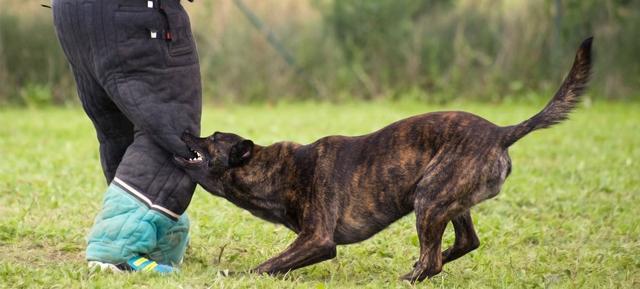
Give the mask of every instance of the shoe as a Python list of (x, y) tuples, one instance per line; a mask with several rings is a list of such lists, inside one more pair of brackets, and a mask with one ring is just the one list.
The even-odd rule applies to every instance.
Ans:
[(177, 272), (177, 269), (175, 269), (171, 266), (158, 263), (152, 260), (140, 256), (131, 257), (127, 262), (119, 264), (115, 264), (105, 263), (97, 261), (89, 261), (88, 266), (91, 272), (100, 271), (119, 273), (126, 272), (154, 272), (162, 274), (167, 274)]

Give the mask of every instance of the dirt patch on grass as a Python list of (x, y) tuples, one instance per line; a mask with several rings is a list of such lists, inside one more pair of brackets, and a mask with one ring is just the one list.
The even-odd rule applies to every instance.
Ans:
[(80, 263), (84, 262), (84, 253), (82, 249), (74, 244), (49, 244), (45, 242), (41, 243), (35, 243), (21, 242), (19, 243), (0, 243), (0, 259), (2, 262), (39, 267), (49, 267), (56, 266), (63, 263)]

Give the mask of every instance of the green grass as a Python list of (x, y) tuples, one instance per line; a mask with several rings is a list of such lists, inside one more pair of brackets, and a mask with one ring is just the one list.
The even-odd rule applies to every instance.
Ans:
[[(372, 238), (362, 243), (339, 247), (336, 259), (295, 271), (283, 277), (269, 277), (244, 274), (234, 277), (221, 277), (218, 270), (245, 271), (284, 249), (296, 236), (284, 228), (262, 221), (226, 202), (198, 189), (189, 210), (192, 221), (192, 242), (180, 274), (168, 277), (143, 274), (114, 275), (89, 273), (83, 260), (84, 238), (100, 205), (105, 184), (100, 170), (95, 132), (80, 108), (35, 110), (0, 109), (0, 287), (71, 288), (79, 287), (132, 288), (411, 288), (409, 284), (396, 280), (400, 275), (408, 272), (418, 253), (414, 214), (407, 216)], [(640, 288), (640, 103), (598, 103), (580, 107), (568, 122), (548, 130), (535, 132), (512, 147), (513, 172), (497, 198), (478, 205), (471, 211), (482, 243), (478, 250), (445, 266), (444, 271), (431, 280), (418, 284), (415, 288)], [(306, 103), (269, 106), (235, 106), (204, 110), (203, 126), (205, 134), (216, 130), (236, 132), (262, 145), (285, 139), (305, 143), (330, 134), (356, 135), (370, 132), (404, 117), (432, 110), (461, 109), (473, 112), (502, 125), (513, 124), (534, 115), (543, 105), (523, 104), (451, 104), (446, 107), (436, 107), (414, 102), (395, 103), (353, 103), (338, 105)], [(448, 245), (452, 243), (452, 229), (448, 228), (445, 238)]]

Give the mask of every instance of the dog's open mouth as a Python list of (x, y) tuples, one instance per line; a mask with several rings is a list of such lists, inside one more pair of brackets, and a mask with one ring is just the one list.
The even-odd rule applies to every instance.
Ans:
[(181, 138), (187, 147), (190, 155), (186, 158), (181, 156), (175, 155), (174, 157), (179, 164), (186, 165), (199, 165), (205, 161), (204, 153), (199, 149), (193, 136), (185, 133)]
[(190, 158), (186, 159), (185, 160), (190, 163), (198, 163), (204, 161), (204, 159), (202, 153), (189, 147), (189, 150), (192, 155)]
[(184, 166), (190, 166), (199, 165), (204, 162), (205, 159), (202, 153), (199, 151), (190, 147), (189, 146), (189, 151), (191, 155), (187, 158), (182, 157), (177, 155), (174, 155), (174, 159), (180, 164)]

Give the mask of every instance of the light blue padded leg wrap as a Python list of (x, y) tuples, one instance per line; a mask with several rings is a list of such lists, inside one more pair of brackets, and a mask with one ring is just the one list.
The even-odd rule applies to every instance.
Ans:
[(166, 264), (178, 264), (182, 258), (187, 245), (189, 225), (188, 217), (184, 214), (177, 222), (158, 212), (150, 209), (143, 203), (119, 187), (111, 184), (105, 195), (102, 210), (96, 218), (87, 240), (86, 259), (90, 261), (97, 261), (115, 264), (123, 263), (137, 255), (146, 255), (155, 261)]
[(181, 263), (189, 241), (189, 232), (190, 222), (186, 211), (179, 219), (177, 223), (171, 227), (157, 239), (156, 247), (148, 254), (149, 258), (163, 264), (179, 265)]

